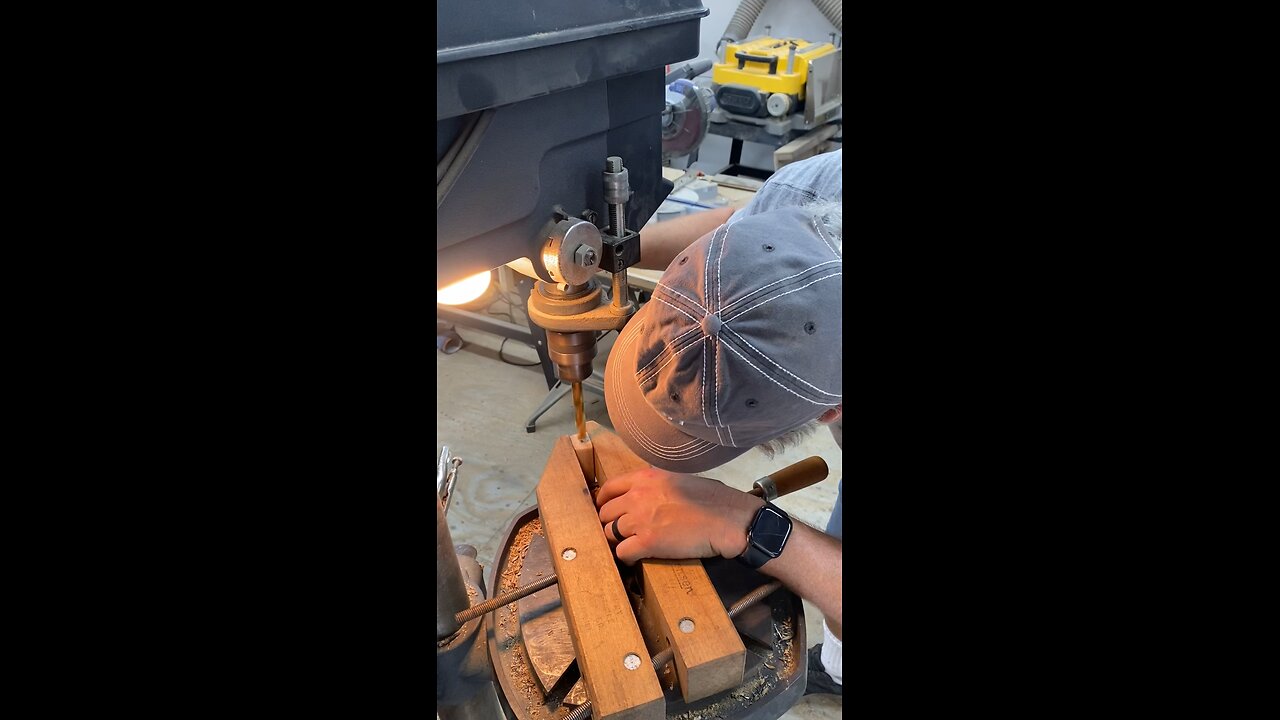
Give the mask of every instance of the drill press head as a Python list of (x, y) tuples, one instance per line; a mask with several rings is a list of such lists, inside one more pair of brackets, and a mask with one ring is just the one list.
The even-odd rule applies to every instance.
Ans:
[(549, 356), (557, 368), (560, 379), (567, 383), (580, 383), (592, 374), (592, 360), (596, 355), (596, 331), (579, 327), (580, 318), (600, 306), (601, 293), (593, 277), (598, 268), (602, 250), (600, 231), (591, 222), (571, 217), (557, 223), (549, 234), (540, 255), (541, 262), (555, 282), (537, 282), (529, 300), (530, 317), (547, 331)]
[[(528, 304), (529, 319), (547, 331), (549, 356), (558, 369), (560, 380), (569, 383), (580, 383), (592, 374), (592, 362), (596, 355), (596, 332), (621, 328), (636, 309), (630, 301), (626, 278), (626, 269), (639, 260), (639, 240), (637, 232), (625, 229), (625, 204), (632, 194), (621, 157), (612, 156), (607, 159), (603, 179), (610, 226), (605, 237), (591, 221), (575, 218), (559, 219), (548, 234), (539, 256), (543, 266), (555, 283), (537, 282)], [(601, 305), (602, 294), (595, 277), (602, 270), (613, 274), (613, 303)]]

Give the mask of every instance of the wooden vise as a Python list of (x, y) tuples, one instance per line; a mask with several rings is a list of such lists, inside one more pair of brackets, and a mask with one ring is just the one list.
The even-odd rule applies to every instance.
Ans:
[(662, 688), (649, 657), (668, 647), (672, 648), (679, 687), (686, 703), (738, 686), (743, 678), (746, 650), (700, 560), (646, 560), (636, 564), (643, 595), (639, 620), (622, 582), (617, 562), (605, 537), (592, 496), (592, 487), (612, 476), (649, 467), (614, 434), (591, 421), (586, 444), (568, 435), (557, 439), (537, 489), (539, 511), (558, 580), (561, 599), (584, 684), (596, 720), (662, 720), (666, 716)]

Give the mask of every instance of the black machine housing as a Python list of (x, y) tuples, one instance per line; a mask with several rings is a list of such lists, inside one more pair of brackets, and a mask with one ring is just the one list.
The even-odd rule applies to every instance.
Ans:
[[(664, 106), (664, 67), (698, 54), (699, 20), (708, 13), (699, 0), (630, 0), (626, 3), (570, 3), (559, 0), (524, 0), (518, 4), (494, 0), (443, 0), (437, 4), (437, 161), (438, 165), (473, 114), (493, 110), (478, 145), (437, 208), (437, 288), (521, 257), (536, 259), (555, 212), (581, 217), (589, 209), (605, 217), (602, 178), (606, 156), (622, 157), (633, 193), (626, 206), (626, 228), (639, 229), (654, 213), (673, 186), (661, 176), (661, 116)], [(552, 281), (539, 261), (533, 266), (544, 281)]]

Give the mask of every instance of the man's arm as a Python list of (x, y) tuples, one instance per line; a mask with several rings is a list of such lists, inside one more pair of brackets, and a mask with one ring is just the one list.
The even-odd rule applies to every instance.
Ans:
[[(819, 608), (837, 637), (841, 636), (842, 620), (842, 542), (793, 518), (793, 529), (781, 556), (767, 562), (758, 571), (779, 580), (787, 587)], [(745, 528), (743, 546), (745, 551)]]
[[(779, 207), (804, 205), (817, 200), (823, 201), (840, 200), (842, 193), (842, 149), (829, 153), (825, 153), (785, 166), (770, 177), (751, 199), (744, 212), (751, 214)], [(738, 208), (725, 207), (700, 212), (646, 226), (640, 231), (641, 260), (636, 267), (664, 271), (674, 258), (690, 244), (725, 223)]]
[[(764, 500), (731, 488), (716, 480), (650, 468), (611, 478), (601, 488), (597, 497), (602, 525), (609, 525), (615, 520), (624, 539), (616, 548), (618, 558), (629, 564), (647, 557), (678, 559), (721, 556), (734, 559), (746, 551), (748, 527)], [(842, 542), (794, 520), (792, 533), (781, 555), (762, 566), (759, 572), (779, 580), (790, 589), (817, 606), (830, 621), (842, 626)], [(612, 530), (606, 527), (605, 534), (612, 541)]]
[(726, 207), (697, 212), (667, 221), (657, 222), (643, 228), (640, 232), (641, 258), (636, 267), (643, 269), (665, 270), (679, 253), (695, 241), (724, 224), (734, 212), (735, 208)]

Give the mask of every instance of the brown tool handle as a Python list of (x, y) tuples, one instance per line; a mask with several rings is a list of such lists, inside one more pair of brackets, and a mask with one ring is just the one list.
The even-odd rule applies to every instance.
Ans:
[[(770, 480), (776, 488), (776, 498), (810, 486), (824, 480), (829, 474), (828, 466), (822, 458), (817, 456), (812, 456), (772, 473), (761, 481)], [(764, 491), (758, 483), (750, 492), (755, 495), (764, 497)]]

